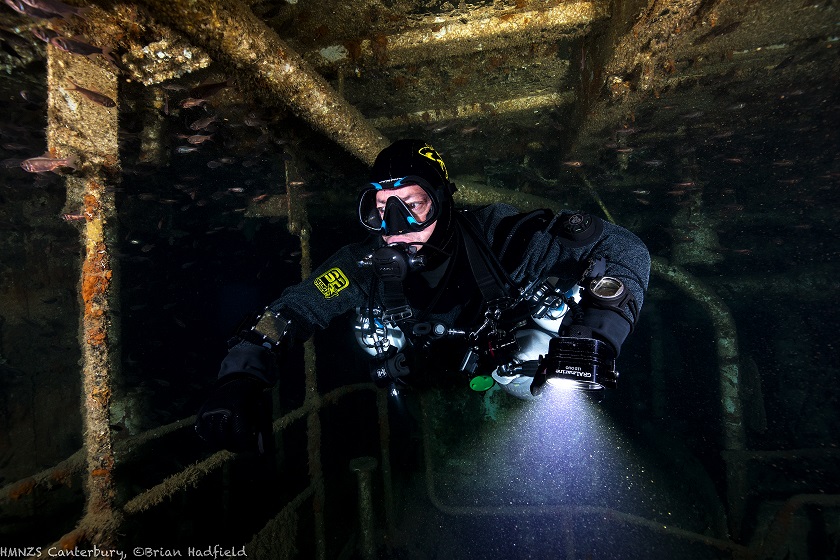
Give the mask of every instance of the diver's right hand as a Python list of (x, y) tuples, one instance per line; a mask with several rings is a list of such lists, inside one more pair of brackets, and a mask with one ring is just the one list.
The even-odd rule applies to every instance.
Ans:
[(271, 435), (271, 400), (263, 393), (268, 386), (265, 382), (247, 374), (234, 374), (220, 379), (213, 392), (198, 411), (194, 429), (201, 438), (215, 447), (236, 452), (254, 452), (261, 455), (270, 447), (268, 439)]

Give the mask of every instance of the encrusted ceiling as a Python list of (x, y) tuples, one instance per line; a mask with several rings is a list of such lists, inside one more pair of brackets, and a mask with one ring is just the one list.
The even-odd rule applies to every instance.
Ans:
[[(615, 170), (662, 168), (684, 160), (685, 141), (706, 144), (727, 140), (720, 157), (736, 162), (758, 134), (779, 133), (819, 123), (820, 114), (836, 103), (838, 27), (836, 3), (777, 0), (528, 1), (524, 0), (469, 3), (403, 1), (313, 2), (279, 0), (244, 2), (144, 0), (137, 5), (100, 2), (83, 18), (40, 20), (3, 8), (4, 65), (12, 76), (44, 53), (28, 30), (45, 25), (64, 34), (81, 35), (94, 44), (115, 50), (125, 81), (155, 86), (181, 81), (193, 84), (206, 66), (236, 83), (236, 93), (257, 106), (284, 105), (318, 131), (367, 162), (386, 140), (415, 135), (431, 140), (462, 173), (487, 176), (500, 166), (514, 166), (528, 180), (551, 184), (558, 173), (584, 168), (600, 175)], [(282, 77), (291, 66), (296, 74)]]

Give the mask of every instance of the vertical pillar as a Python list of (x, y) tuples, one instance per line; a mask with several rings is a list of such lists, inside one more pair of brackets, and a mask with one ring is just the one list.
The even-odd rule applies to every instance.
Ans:
[(381, 469), (382, 475), (386, 528), (389, 535), (393, 535), (395, 531), (394, 493), (391, 473), (390, 450), (390, 430), (388, 406), (388, 394), (384, 391), (377, 391), (377, 405), (380, 433), (380, 449), (382, 465)]
[(76, 170), (66, 178), (68, 212), (83, 214), (80, 231), (83, 253), (79, 286), (81, 302), (80, 341), (82, 352), (82, 405), (86, 458), (86, 513), (76, 531), (66, 536), (61, 542), (68, 547), (79, 541), (105, 546), (113, 542), (120, 522), (114, 508), (115, 488), (113, 477), (114, 458), (109, 409), (112, 398), (116, 347), (118, 343), (117, 325), (113, 319), (116, 292), (112, 256), (115, 240), (116, 214), (113, 185), (118, 179), (118, 112), (116, 106), (80, 89), (117, 99), (117, 78), (107, 63), (69, 54), (49, 46), (47, 51), (48, 115), (47, 139), (50, 156), (77, 158)]
[(351, 460), (349, 466), (351, 471), (356, 472), (358, 489), (358, 504), (360, 539), (359, 551), (363, 560), (376, 560), (376, 547), (374, 523), (373, 502), (372, 471), (377, 467), (377, 460), (372, 457), (365, 456)]
[[(320, 450), (321, 442), (320, 401), (317, 385), (316, 353), (314, 342), (311, 338), (304, 343), (305, 400), (311, 408), (307, 418), (307, 425), (309, 474), (314, 488), (313, 504), (315, 523), (315, 560), (323, 560), (326, 556), (326, 544), (324, 514), (325, 494)], [(305, 280), (311, 273), (313, 268), (309, 241), (310, 230), (302, 190), (304, 182), (293, 164), (286, 160), (286, 181), (288, 208), (288, 226), (290, 233), (299, 236), (301, 245), (301, 277)]]

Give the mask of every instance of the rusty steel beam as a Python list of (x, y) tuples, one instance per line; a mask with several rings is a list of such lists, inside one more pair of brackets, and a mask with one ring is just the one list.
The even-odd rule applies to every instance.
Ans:
[(216, 60), (232, 68), (250, 83), (242, 84), (263, 98), (276, 98), (286, 104), (295, 114), (366, 163), (371, 164), (380, 150), (387, 146), (387, 139), (368, 123), (360, 112), (335, 92), (329, 84), (297, 53), (260, 20), (239, 0), (141, 0), (141, 4), (148, 8), (154, 18), (182, 33)]
[(463, 120), (519, 113), (532, 113), (536, 111), (545, 110), (567, 105), (573, 103), (573, 95), (570, 91), (561, 93), (544, 93), (493, 102), (479, 102), (463, 104), (453, 107), (437, 107), (390, 117), (381, 117), (370, 120), (374, 125), (385, 130), (410, 126), (426, 126), (434, 123), (457, 120)]

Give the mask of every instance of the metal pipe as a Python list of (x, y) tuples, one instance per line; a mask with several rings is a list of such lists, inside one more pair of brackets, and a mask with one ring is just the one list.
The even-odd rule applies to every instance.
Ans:
[(357, 476), (358, 487), (360, 535), (361, 536), (360, 551), (363, 559), (372, 560), (376, 559), (376, 547), (374, 526), (372, 472), (377, 466), (377, 460), (372, 457), (366, 456), (351, 460), (349, 467)]
[[(700, 303), (710, 316), (715, 333), (715, 344), (719, 376), (718, 380), (721, 400), (723, 433), (723, 452), (744, 449), (746, 439), (742, 406), (739, 390), (741, 386), (737, 330), (734, 319), (725, 303), (711, 288), (679, 267), (669, 264), (663, 257), (651, 257), (651, 271), (670, 281), (696, 301)], [(726, 495), (729, 531), (734, 538), (740, 537), (745, 505), (745, 491), (747, 486), (746, 473), (743, 462), (726, 460), (726, 474), (727, 478)], [(729, 456), (724, 453), (724, 459)]]
[(724, 450), (739, 450), (745, 447), (745, 434), (739, 390), (740, 380), (738, 362), (739, 357), (736, 325), (730, 311), (721, 298), (702, 282), (678, 267), (670, 264), (662, 257), (652, 257), (651, 271), (667, 279), (702, 305), (710, 316), (715, 332), (716, 351), (718, 360), (720, 394), (722, 400), (723, 444)]
[(250, 88), (264, 97), (281, 99), (295, 114), (366, 163), (371, 164), (380, 150), (387, 146), (387, 141), (382, 134), (371, 126), (359, 111), (336, 93), (323, 77), (317, 74), (303, 58), (278, 37), (276, 33), (255, 16), (241, 0), (141, 0), (155, 18), (176, 28), (211, 56), (247, 78)]

